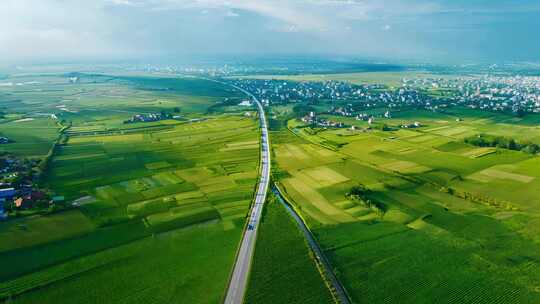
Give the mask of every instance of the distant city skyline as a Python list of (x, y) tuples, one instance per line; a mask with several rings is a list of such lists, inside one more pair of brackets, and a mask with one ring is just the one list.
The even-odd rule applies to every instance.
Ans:
[(250, 1), (246, 0), (105, 0), (88, 1), (33, 0), (5, 0), (0, 3), (0, 64), (18, 64), (52, 61), (154, 59), (159, 57), (184, 58), (195, 55), (211, 56), (224, 55), (242, 56), (275, 55), (335, 55), (396, 60), (418, 60), (440, 62), (452, 62), (478, 60), (498, 62), (505, 61), (540, 61), (540, 41), (536, 38), (540, 22), (536, 16), (540, 13), (540, 2), (531, 0), (516, 1), (414, 0), (367, 0), (363, 1), (345, 0)]

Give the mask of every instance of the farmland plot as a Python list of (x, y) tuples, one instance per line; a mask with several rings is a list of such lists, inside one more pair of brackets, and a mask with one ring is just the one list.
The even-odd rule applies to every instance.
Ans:
[[(0, 235), (3, 239), (0, 254), (5, 265), (5, 276), (8, 280), (0, 288), (0, 298), (11, 297), (19, 303), (55, 303), (59, 297), (76, 303), (111, 302), (149, 303), (148, 301), (173, 301), (179, 297), (199, 303), (216, 303), (225, 290), (226, 281), (256, 183), (259, 154), (257, 120), (236, 115), (211, 117), (203, 122), (178, 124), (166, 129), (142, 129), (129, 134), (71, 134), (66, 144), (59, 147), (46, 176), (49, 187), (72, 201), (86, 202), (76, 210), (24, 222), (27, 229), (21, 230), (19, 224), (0, 226)], [(45, 258), (39, 258), (40, 250), (49, 250), (58, 254)], [(27, 255), (32, 256), (33, 262), (22, 267), (20, 259)], [(127, 229), (115, 236), (114, 230), (133, 224), (136, 229)], [(81, 286), (92, 286), (93, 293), (80, 292)]]
[[(344, 131), (329, 129), (310, 136), (351, 140), (336, 150), (327, 150), (328, 157), (324, 158), (313, 150), (325, 148), (317, 140), (301, 141), (298, 136), (293, 138), (280, 131), (272, 132), (279, 182), (307, 221), (335, 267), (338, 276), (355, 302), (382, 303), (540, 303), (540, 274), (540, 239), (537, 226), (540, 218), (540, 184), (539, 157), (502, 149), (473, 147), (463, 142), (462, 138), (478, 131), (499, 130), (492, 120), (466, 116), (466, 112), (460, 114), (467, 123), (429, 119), (424, 123), (432, 125), (419, 131), (369, 131), (357, 136), (337, 136)], [(363, 184), (369, 191), (366, 198), (383, 209), (376, 209), (362, 201), (347, 195), (353, 186)], [(524, 138), (523, 127), (533, 133), (537, 131), (527, 127), (511, 126), (505, 130), (505, 137)], [(424, 122), (422, 117), (411, 113), (409, 119)]]

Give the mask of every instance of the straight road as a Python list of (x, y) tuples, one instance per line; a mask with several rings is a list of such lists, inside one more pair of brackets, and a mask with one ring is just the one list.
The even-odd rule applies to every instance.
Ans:
[(257, 105), (260, 117), (261, 137), (261, 166), (259, 183), (256, 194), (255, 201), (251, 209), (247, 225), (244, 232), (240, 248), (237, 255), (231, 279), (230, 280), (224, 304), (242, 304), (246, 289), (256, 241), (259, 224), (262, 213), (267, 191), (269, 186), (270, 172), (270, 159), (268, 133), (264, 109), (261, 103), (254, 95), (239, 87), (233, 86), (235, 88), (250, 96)]

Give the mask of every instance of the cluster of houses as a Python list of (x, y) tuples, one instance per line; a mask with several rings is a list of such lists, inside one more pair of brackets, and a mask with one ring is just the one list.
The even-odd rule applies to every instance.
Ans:
[(304, 81), (300, 82), (277, 80), (262, 80), (246, 79), (233, 81), (233, 84), (254, 93), (259, 99), (264, 101), (268, 104), (282, 104), (302, 102), (310, 102), (327, 101), (338, 102), (347, 101), (352, 102), (345, 107), (339, 107), (335, 109), (337, 115), (352, 116), (351, 108), (355, 108), (355, 110), (382, 107), (396, 108), (409, 105), (422, 106), (433, 104), (433, 98), (421, 92), (415, 88), (403, 87), (396, 90), (389, 90), (384, 85), (370, 84), (359, 85), (346, 82), (329, 80), (325, 81), (322, 77), (321, 81)]
[(329, 110), (329, 114), (347, 117), (350, 117), (354, 115), (354, 110), (352, 106), (352, 104), (347, 104), (346, 106), (340, 107), (332, 107), (330, 111)]
[(400, 128), (417, 128), (422, 127), (422, 124), (420, 122), (416, 121), (415, 122), (408, 124), (404, 124), (400, 125)]
[(327, 128), (343, 128), (347, 126), (344, 123), (340, 122), (333, 121), (318, 117), (314, 112), (310, 112), (309, 115), (307, 115), (301, 118), (301, 121), (307, 124), (318, 127)]
[(444, 98), (447, 106), (461, 105), (471, 108), (489, 111), (515, 112), (525, 112), (540, 113), (540, 77), (536, 76), (496, 76), (487, 75), (480, 77), (467, 77), (428, 79), (420, 79), (404, 81), (403, 85), (407, 87), (417, 87), (426, 86), (434, 88), (444, 93)]
[[(327, 127), (342, 128), (348, 127), (346, 125), (340, 122), (336, 122), (331, 120), (327, 120), (323, 118), (319, 118), (314, 112), (310, 112), (309, 114), (301, 118), (301, 122), (315, 126), (329, 128)], [(375, 116), (371, 114), (364, 113), (360, 113), (355, 116), (355, 120), (362, 121), (366, 121), (370, 127), (364, 130), (370, 129), (375, 122)], [(423, 126), (420, 122), (416, 121), (410, 123), (405, 123), (398, 126), (401, 128), (405, 128), (409, 129), (414, 128), (419, 128)], [(383, 114), (379, 117), (389, 119), (393, 117), (390, 111), (387, 111)], [(332, 109), (330, 113), (334, 114), (343, 110), (339, 109), (336, 110)], [(357, 128), (352, 125), (351, 130), (355, 131)], [(342, 115), (345, 116), (351, 116), (349, 115)]]
[(39, 207), (47, 207), (53, 204), (63, 201), (63, 197), (52, 197), (45, 191), (39, 189), (34, 181), (35, 177), (34, 168), (38, 165), (38, 161), (24, 159), (9, 155), (2, 155), (0, 158), (0, 219), (7, 219), (7, 211), (24, 210)]
[[(328, 75), (319, 74), (319, 79), (312, 81), (297, 81), (273, 79), (240, 79), (228, 80), (233, 84), (253, 93), (264, 105), (296, 103), (301, 102), (315, 103), (319, 101), (338, 101), (352, 102), (356, 108), (399, 108), (412, 107), (434, 111), (455, 106), (462, 106), (489, 111), (500, 111), (514, 113), (540, 113), (540, 76), (503, 76), (491, 73), (492, 67), (488, 70), (481, 70), (486, 76), (469, 76), (459, 77), (437, 76), (417, 76), (401, 79), (401, 83), (395, 87), (390, 87), (380, 84), (353, 84), (349, 82), (330, 80)], [(169, 67), (145, 66), (141, 68), (150, 71), (172, 72), (179, 71), (214, 76), (227, 76), (235, 74), (246, 74), (260, 73), (267, 70), (256, 66), (234, 65), (226, 65), (219, 67)], [(478, 74), (478, 70), (473, 73), (465, 71), (467, 75)], [(314, 73), (312, 78), (317, 77)]]
[(361, 113), (357, 115), (356, 115), (355, 119), (359, 121), (367, 121), (369, 125), (372, 125), (375, 121), (375, 117), (366, 113)]
[(512, 113), (540, 113), (540, 77), (534, 76), (523, 77), (517, 76), (488, 76), (479, 77), (451, 77), (402, 79), (401, 87), (395, 88), (388, 88), (384, 86), (368, 84), (358, 85), (345, 82), (326, 80), (322, 76), (320, 81), (297, 81), (245, 79), (232, 81), (234, 85), (241, 87), (253, 93), (266, 104), (282, 104), (303, 102), (314, 103), (324, 101), (342, 104), (348, 102), (347, 106), (341, 106), (333, 109), (335, 115), (354, 116), (354, 112), (381, 107), (392, 109), (407, 108), (413, 107), (419, 109), (434, 111), (455, 106), (460, 106), (490, 111), (500, 111)]
[(22, 186), (15, 188), (16, 187), (0, 188), (0, 220), (8, 219), (8, 211), (24, 210), (47, 207), (55, 204), (64, 202), (64, 196), (52, 196), (41, 190), (34, 189), (32, 185), (22, 185)]
[(321, 77), (321, 81), (303, 81), (265, 80), (250, 79), (234, 80), (233, 84), (254, 93), (263, 103), (270, 104), (285, 104), (293, 102), (309, 102), (321, 100), (343, 101), (352, 100), (360, 100), (371, 90), (380, 89), (384, 87), (380, 85), (356, 85), (346, 82), (327, 80)]
[(129, 119), (123, 122), (126, 124), (130, 123), (145, 122), (153, 122), (162, 120), (173, 119), (178, 119), (182, 118), (178, 115), (174, 115), (170, 113), (162, 112), (160, 113), (155, 113), (137, 114), (133, 116)]

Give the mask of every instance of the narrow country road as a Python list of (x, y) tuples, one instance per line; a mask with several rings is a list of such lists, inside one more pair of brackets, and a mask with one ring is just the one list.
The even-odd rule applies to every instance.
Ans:
[(270, 159), (268, 133), (264, 109), (261, 103), (254, 95), (239, 87), (233, 86), (235, 88), (250, 96), (257, 105), (259, 111), (261, 132), (261, 163), (260, 178), (256, 194), (255, 201), (251, 209), (248, 221), (243, 236), (233, 269), (224, 303), (227, 304), (242, 304), (246, 289), (253, 256), (259, 223), (262, 213), (267, 191), (269, 186), (270, 170)]

